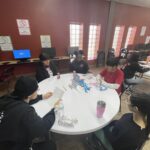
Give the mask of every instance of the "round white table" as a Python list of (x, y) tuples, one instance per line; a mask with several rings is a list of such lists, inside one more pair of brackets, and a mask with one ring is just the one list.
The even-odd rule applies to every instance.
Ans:
[[(97, 89), (94, 85), (96, 81), (96, 77), (95, 77), (91, 74), (83, 75), (79, 74), (81, 79), (84, 79), (86, 83), (90, 86), (91, 90), (87, 93), (81, 88), (73, 89), (68, 86), (73, 78), (73, 74), (72, 73), (70, 74), (61, 74), (59, 79), (55, 76), (51, 78), (46, 79), (43, 81), (39, 83), (39, 94), (54, 90), (56, 86), (57, 87), (64, 89), (65, 92), (62, 98), (62, 102), (64, 106), (64, 114), (77, 119), (78, 121), (75, 125), (74, 127), (64, 127), (59, 125), (58, 122), (57, 117), (56, 115), (56, 120), (51, 130), (53, 132), (63, 134), (73, 135), (90, 133), (102, 128), (106, 126), (112, 120), (114, 116), (118, 113), (120, 105), (120, 100), (118, 95), (116, 91), (112, 89), (108, 89), (104, 91), (101, 91)], [(97, 100), (104, 100), (106, 104), (106, 108), (102, 118), (97, 118), (96, 113)]]

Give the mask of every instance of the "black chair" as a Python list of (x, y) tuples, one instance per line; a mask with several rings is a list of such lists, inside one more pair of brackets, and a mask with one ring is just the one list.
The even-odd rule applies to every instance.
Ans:
[(144, 50), (146, 46), (145, 44), (141, 43), (139, 45), (138, 43), (135, 47), (135, 50)]
[(127, 52), (128, 54), (127, 49), (128, 48), (122, 48), (120, 51), (120, 58), (127, 58)]
[(105, 64), (105, 52), (103, 50), (99, 50), (97, 53), (96, 66), (97, 68), (100, 64), (100, 66), (104, 66)]
[(112, 48), (110, 49), (109, 49), (107, 57), (108, 61), (109, 60), (113, 59), (115, 56), (115, 50), (116, 49)]
[(147, 50), (150, 49), (150, 43), (149, 43), (145, 45), (145, 47)]

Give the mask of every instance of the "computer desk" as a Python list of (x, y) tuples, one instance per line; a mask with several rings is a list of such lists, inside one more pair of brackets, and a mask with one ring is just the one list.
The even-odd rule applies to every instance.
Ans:
[[(6, 61), (0, 61), (0, 66), (3, 65), (11, 65), (20, 64), (33, 63), (39, 62), (39, 58), (33, 58), (29, 59), (27, 61), (13, 60), (8, 61), (10, 60)], [(70, 59), (69, 56), (57, 56), (59, 57), (55, 57), (51, 60), (59, 61), (64, 60), (69, 60)]]
[[(18, 76), (26, 74), (31, 74), (35, 73), (37, 64), (40, 61), (39, 58), (30, 58), (32, 59), (28, 59), (27, 61), (14, 60), (6, 61), (0, 61), (0, 74), (1, 72), (1, 71), (8, 67), (14, 67), (14, 74)], [(53, 58), (54, 59), (51, 59), (55, 61), (59, 71), (62, 72), (67, 71), (68, 73), (68, 69), (66, 71), (66, 68), (70, 68), (69, 67), (69, 63), (68, 63), (70, 59), (70, 57), (68, 56), (60, 56)]]

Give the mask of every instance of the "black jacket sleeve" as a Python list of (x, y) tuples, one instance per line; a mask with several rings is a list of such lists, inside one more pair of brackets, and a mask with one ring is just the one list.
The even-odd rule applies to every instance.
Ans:
[(43, 95), (38, 95), (36, 99), (31, 100), (29, 103), (29, 105), (32, 105), (43, 99), (42, 96)]
[(29, 138), (30, 137), (31, 142), (34, 138), (42, 137), (46, 137), (45, 136), (48, 132), (54, 123), (55, 119), (54, 109), (51, 110), (44, 118), (40, 118), (36, 113), (33, 107), (30, 107), (30, 109), (28, 109), (24, 115), (24, 117), (22, 119), (22, 124), (27, 132)]
[(77, 61), (75, 60), (69, 64), (69, 67), (70, 71), (77, 71)]
[(45, 79), (50, 77), (49, 76), (49, 75), (46, 69), (40, 64), (39, 65), (37, 68), (36, 73), (36, 79), (39, 83), (40, 82)]
[(50, 68), (52, 71), (54, 76), (57, 75), (57, 68), (54, 61), (51, 60), (50, 63)]

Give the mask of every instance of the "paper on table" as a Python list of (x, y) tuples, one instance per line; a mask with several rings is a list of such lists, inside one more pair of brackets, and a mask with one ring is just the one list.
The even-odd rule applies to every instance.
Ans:
[(53, 107), (49, 106), (47, 102), (43, 100), (41, 101), (40, 101), (37, 103), (31, 106), (33, 107), (34, 107), (34, 108), (36, 112), (41, 118), (45, 116), (52, 108)]
[(47, 102), (52, 108), (56, 102), (61, 99), (64, 93), (64, 91), (57, 87), (54, 89), (53, 95), (49, 98), (49, 100)]
[(52, 96), (47, 100), (42, 100), (37, 103), (31, 106), (35, 107), (34, 108), (36, 112), (40, 117), (44, 117), (54, 106), (55, 103), (60, 99), (61, 99), (64, 93), (64, 91), (57, 87), (54, 89), (53, 95), (54, 96)]

